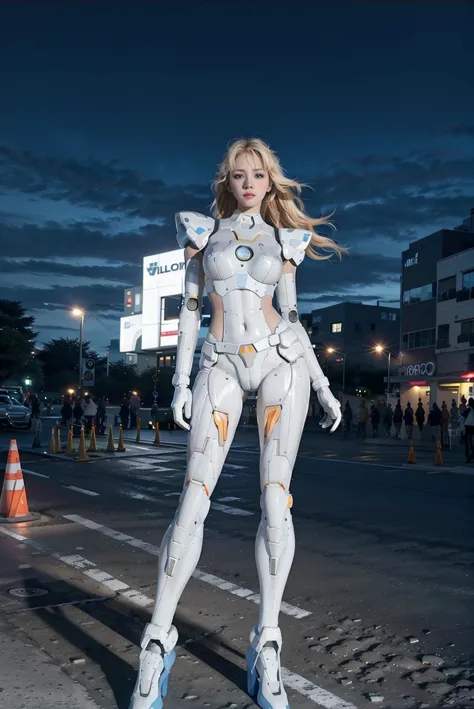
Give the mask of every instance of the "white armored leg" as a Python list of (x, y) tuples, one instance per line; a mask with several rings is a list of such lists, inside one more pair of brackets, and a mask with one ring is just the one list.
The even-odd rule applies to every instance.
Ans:
[(307, 413), (309, 400), (309, 377), (305, 362), (301, 358), (292, 364), (284, 364), (265, 378), (260, 388), (257, 403), (257, 410), (261, 449), (261, 500), (262, 516), (256, 539), (256, 561), (260, 584), (260, 611), (259, 624), (251, 633), (251, 645), (247, 654), (249, 693), (257, 695), (257, 704), (264, 709), (285, 709), (289, 707), (280, 672), (281, 633), (278, 627), (278, 619), (283, 594), (294, 557), (295, 543), (292, 519), (290, 510), (293, 502), (289, 489), (293, 469)]
[(184, 486), (175, 516), (162, 541), (158, 569), (157, 595), (151, 623), (146, 626), (142, 642), (138, 679), (129, 709), (162, 709), (168, 681), (168, 675), (175, 658), (173, 649), (177, 641), (177, 631), (171, 624), (181, 595), (198, 562), (202, 550), (203, 526), (210, 508), (210, 498), (219, 476), (239, 420), (242, 406), (242, 390), (236, 381), (226, 373), (215, 368), (201, 370), (197, 375), (193, 392), (193, 407), (190, 432), (188, 440), (188, 460)]

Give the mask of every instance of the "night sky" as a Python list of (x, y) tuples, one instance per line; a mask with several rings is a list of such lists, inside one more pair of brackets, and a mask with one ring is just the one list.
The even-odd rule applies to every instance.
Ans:
[(111, 338), (118, 338), (124, 286), (140, 285), (142, 256), (176, 248), (173, 214), (181, 209), (208, 213), (211, 200), (210, 183), (228, 142), (242, 136), (262, 137), (278, 152), (287, 173), (311, 186), (303, 192), (308, 212), (316, 216), (336, 208), (337, 240), (350, 247), (352, 255), (339, 263), (316, 263), (307, 258), (297, 272), (301, 312), (349, 298), (369, 303), (399, 297), (400, 252), (409, 242), (442, 227), (454, 227), (467, 217), (474, 204), (474, 3), (450, 0), (446, 2), (333, 2), (199, 1), (32, 2), (2, 1), (0, 9), (0, 298), (20, 299), (35, 314), (40, 344), (54, 337), (77, 337), (79, 324), (68, 314), (70, 306), (108, 305), (92, 311), (86, 322), (86, 337), (101, 355)]

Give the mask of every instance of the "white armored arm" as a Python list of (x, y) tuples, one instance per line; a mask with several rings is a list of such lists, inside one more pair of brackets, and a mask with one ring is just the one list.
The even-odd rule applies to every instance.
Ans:
[[(331, 433), (335, 431), (340, 424), (341, 418), (340, 403), (333, 395), (329, 387), (329, 382), (322, 370), (315, 353), (308, 335), (298, 318), (296, 287), (295, 280), (296, 266), (303, 260), (309, 234), (301, 230), (281, 229), (280, 234), (283, 255), (286, 260), (284, 264), (283, 273), (276, 287), (276, 293), (282, 317), (287, 322), (290, 329), (297, 337), (307, 366), (313, 389), (317, 392), (318, 399), (326, 414), (320, 424), (323, 428), (331, 427)], [(282, 341), (285, 337), (285, 331), (280, 336)]]
[(198, 338), (201, 316), (204, 276), (202, 268), (202, 253), (189, 245), (185, 250), (186, 269), (185, 274), (185, 292), (179, 318), (179, 331), (177, 349), (175, 373), (172, 380), (173, 386), (189, 386), (193, 360)]
[(308, 334), (299, 320), (297, 310), (297, 301), (295, 279), (295, 273), (296, 267), (288, 262), (285, 265), (283, 274), (277, 284), (276, 293), (282, 317), (287, 322), (289, 326), (297, 335), (300, 342), (304, 349), (304, 356), (308, 369), (312, 385), (315, 391), (323, 387), (329, 387), (329, 382), (322, 370), (311, 343)]

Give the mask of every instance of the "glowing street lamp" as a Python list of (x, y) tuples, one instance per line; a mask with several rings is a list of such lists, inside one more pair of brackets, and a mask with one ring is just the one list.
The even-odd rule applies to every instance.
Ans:
[(71, 312), (74, 317), (80, 318), (80, 326), (79, 361), (79, 374), (78, 387), (80, 390), (82, 383), (82, 369), (83, 347), (83, 336), (84, 320), (85, 310), (75, 307)]
[(387, 381), (387, 385), (386, 402), (388, 406), (389, 400), (390, 383), (391, 361), (391, 354), (390, 350), (386, 350), (382, 344), (378, 344), (374, 346), (374, 351), (379, 354), (386, 354), (388, 358)]

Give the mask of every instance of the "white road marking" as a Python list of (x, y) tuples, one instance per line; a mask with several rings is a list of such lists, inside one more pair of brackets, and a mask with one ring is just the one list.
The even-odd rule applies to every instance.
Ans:
[(166, 493), (165, 492), (164, 497), (179, 496), (182, 494), (179, 492), (172, 492), (170, 493)]
[(218, 498), (218, 501), (221, 502), (228, 502), (239, 501), (242, 499), (238, 497), (229, 496), (227, 497)]
[(51, 556), (65, 564), (79, 571), (83, 574), (105, 586), (119, 596), (127, 599), (137, 605), (144, 608), (148, 607), (154, 604), (154, 600), (131, 588), (125, 583), (115, 578), (106, 572), (97, 567), (95, 563), (79, 555), (68, 555), (64, 556), (60, 553), (30, 538), (18, 534), (4, 528), (0, 527), (0, 533), (22, 542), (26, 545), (34, 548), (37, 552)]
[(43, 474), (30, 470), (22, 468), (22, 472), (25, 473), (36, 476), (44, 478), (50, 478), (50, 476)]
[[(153, 545), (100, 524), (78, 515), (63, 515), (64, 518), (98, 532), (104, 535), (142, 549), (155, 556), (159, 556), (159, 547)], [(253, 602), (260, 605), (260, 595), (249, 589), (243, 588), (214, 575), (205, 573), (197, 568), (193, 573), (193, 577), (218, 588), (228, 591), (232, 594)], [(283, 602), (281, 603), (281, 611), (286, 614), (297, 619), (303, 619), (313, 613), (296, 606)]]
[(70, 485), (64, 485), (61, 487), (67, 488), (80, 493), (91, 496), (99, 496), (100, 494), (96, 492)]
[(299, 675), (292, 672), (284, 667), (282, 667), (282, 677), (285, 685), (290, 687), (315, 703), (327, 709), (357, 709), (356, 705), (346, 701), (316, 685)]
[(149, 461), (144, 461), (129, 459), (123, 459), (117, 462), (123, 465), (134, 470), (164, 472), (172, 471), (174, 469), (153, 464)]
[(212, 508), (227, 514), (234, 516), (252, 516), (254, 513), (243, 509), (231, 507), (226, 505), (221, 504), (217, 502), (211, 502), (211, 506)]
[[(4, 528), (0, 527), (0, 533), (22, 542), (41, 553), (53, 557), (63, 563), (79, 571), (86, 576), (103, 585), (120, 597), (141, 608), (148, 608), (155, 604), (153, 599), (131, 588), (125, 583), (98, 568), (93, 562), (78, 555), (63, 556), (58, 552), (36, 541)], [(358, 709), (355, 705), (340, 698), (287, 669), (282, 667), (282, 676), (285, 684), (315, 703), (328, 709)], [(250, 600), (255, 600), (251, 596), (252, 592), (245, 589), (239, 589), (233, 584), (208, 574), (200, 573), (195, 577), (205, 581), (205, 576), (212, 580), (212, 584), (241, 596)], [(77, 604), (95, 601), (103, 599), (94, 598), (57, 604), (59, 606)], [(94, 524), (89, 520), (84, 520), (92, 529)], [(288, 612), (283, 608), (288, 604), (282, 604), (282, 612)], [(234, 593), (236, 588), (242, 593)], [(290, 614), (296, 617), (306, 617)], [(65, 517), (70, 518), (75, 515)]]
[(129, 498), (137, 500), (142, 500), (150, 502), (156, 503), (158, 498), (148, 495), (130, 490), (123, 490), (119, 493), (123, 496), (129, 497)]
[(241, 470), (245, 469), (245, 466), (232, 464), (226, 463), (225, 462), (223, 468), (228, 468), (237, 470)]

